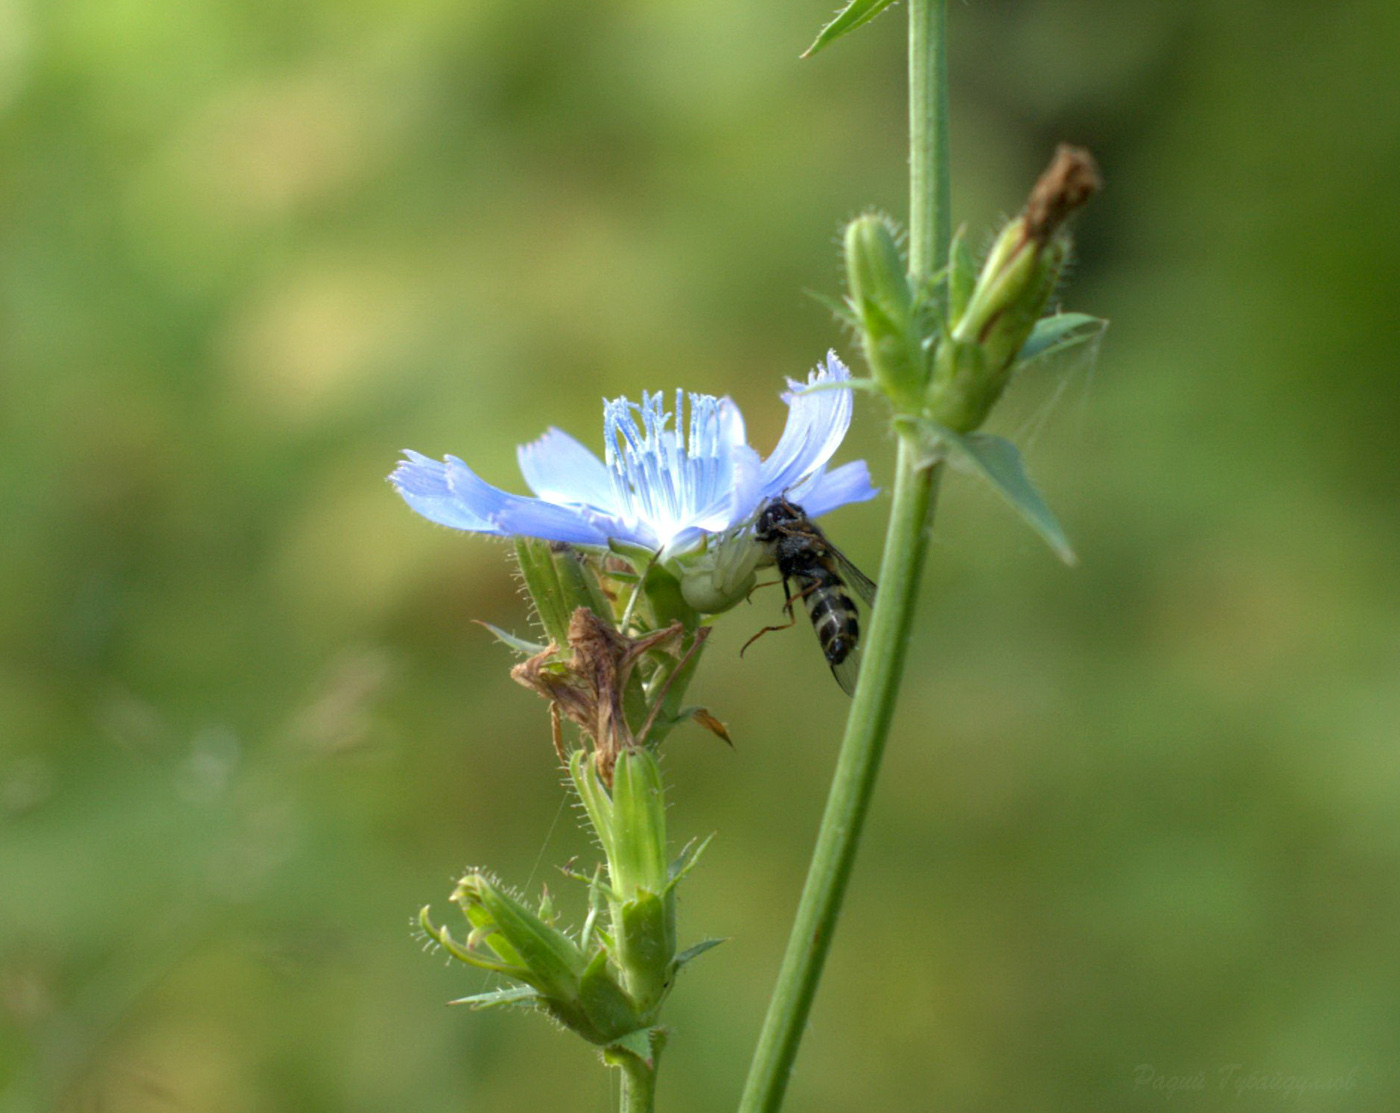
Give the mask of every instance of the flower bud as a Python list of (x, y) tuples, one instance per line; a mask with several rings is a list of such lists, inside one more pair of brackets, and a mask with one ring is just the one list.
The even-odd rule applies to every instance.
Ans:
[(844, 239), (849, 299), (858, 319), (865, 356), (877, 383), (896, 406), (902, 409), (914, 408), (926, 382), (926, 368), (916, 326), (915, 302), (908, 278), (907, 270), (889, 223), (879, 215), (866, 214), (849, 223)]
[(580, 948), (567, 936), (547, 923), (517, 899), (500, 889), (478, 870), (461, 877), (452, 898), (463, 910), (473, 927), (468, 943), (483, 942), (504, 962), (513, 967), (512, 976), (532, 986), (546, 997), (562, 1000), (576, 1000), (580, 979), (588, 963)]
[(1002, 368), (1018, 353), (1047, 304), (1065, 259), (1068, 245), (1066, 237), (1056, 236), (1045, 242), (1036, 241), (1028, 233), (1027, 219), (1022, 215), (1008, 224), (999, 236), (979, 276), (970, 301), (960, 318), (953, 324), (954, 340), (979, 343), (991, 368)]
[(678, 559), (674, 564), (682, 595), (687, 604), (700, 614), (713, 615), (723, 613), (747, 599), (756, 582), (756, 569), (766, 556), (764, 549), (755, 539), (749, 528), (710, 538), (704, 550)]
[(666, 850), (664, 790), (659, 767), (650, 750), (639, 748), (622, 751), (613, 770), (612, 794), (608, 794), (593, 765), (577, 752), (570, 761), (570, 773), (608, 859), (608, 903), (613, 925), (614, 958), (621, 972), (623, 985), (643, 1015), (657, 1008), (670, 985), (676, 955), (675, 909), (672, 880)]
[[(419, 919), (425, 931), (459, 960), (513, 978), (536, 991), (531, 1003), (594, 1044), (606, 1045), (644, 1026), (645, 1020), (609, 969), (607, 952), (600, 947), (590, 957), (576, 942), (499, 887), (480, 871), (472, 871), (461, 879), (453, 895), (472, 927), (465, 946), (452, 938), (447, 929), (432, 925), (425, 908)], [(482, 943), (495, 958), (479, 951)]]
[(940, 346), (930, 391), (929, 408), (932, 418), (955, 431), (966, 432), (979, 426), (1007, 383), (1018, 355), (1045, 309), (1068, 255), (1069, 239), (1061, 228), (1068, 216), (1097, 190), (1100, 182), (1091, 156), (1085, 151), (1061, 145), (1054, 160), (1033, 189), (1024, 212), (1005, 227), (992, 248), (964, 308), (959, 313), (959, 298), (953, 299), (949, 341)]

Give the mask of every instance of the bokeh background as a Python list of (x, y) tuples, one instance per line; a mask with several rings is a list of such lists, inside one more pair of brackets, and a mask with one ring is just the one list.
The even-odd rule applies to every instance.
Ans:
[[(534, 1016), (444, 1009), (483, 981), (420, 951), (408, 919), (471, 863), (582, 903), (554, 866), (591, 852), (563, 799), (541, 702), (507, 679), (508, 658), (471, 620), (526, 626), (501, 545), (428, 525), (382, 482), (401, 447), (463, 455), (489, 479), (519, 490), (513, 447), (554, 423), (599, 444), (601, 397), (678, 386), (735, 396), (760, 448), (777, 439), (781, 381), (849, 343), (806, 289), (838, 294), (840, 223), (870, 205), (905, 213), (902, 14), (889, 15), (812, 61), (797, 58), (830, 11), (826, 3), (485, 0), (3, 0), (0, 18), (0, 1100), (3, 1111), (609, 1110), (615, 1084), (587, 1050)], [(800, 1110), (1394, 1109), (1400, 1101), (1400, 576), (1399, 328), (1400, 9), (1387, 2), (972, 0), (952, 10), (956, 216), (980, 239), (1019, 202), (1057, 140), (1092, 146), (1108, 187), (1083, 218), (1067, 305), (1113, 318), (1101, 359), (1028, 379), (999, 413), (1083, 556), (1067, 571), (988, 493), (957, 479), (946, 490), (909, 673), (871, 828), (789, 1099)], [(731, 938), (686, 974), (671, 1001), (661, 1107), (676, 1113), (733, 1107), (801, 880), (846, 704), (801, 628), (736, 651), (777, 609), (772, 595), (721, 622), (694, 693), (730, 724), (736, 748), (684, 730), (667, 742), (674, 836), (718, 835), (684, 892), (683, 933)], [(828, 530), (859, 564), (875, 569), (885, 503), (833, 514)], [(887, 478), (892, 448), (865, 399), (846, 450)]]

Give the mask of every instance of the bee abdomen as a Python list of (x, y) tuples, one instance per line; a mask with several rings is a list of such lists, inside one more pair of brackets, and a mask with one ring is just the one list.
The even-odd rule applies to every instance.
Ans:
[(855, 647), (859, 634), (858, 616), (855, 605), (848, 595), (838, 586), (817, 584), (806, 596), (808, 613), (827, 662), (833, 666), (841, 664)]

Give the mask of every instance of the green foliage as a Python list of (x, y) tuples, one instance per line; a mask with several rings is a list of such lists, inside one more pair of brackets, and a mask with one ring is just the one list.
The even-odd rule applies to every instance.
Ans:
[(928, 438), (930, 459), (946, 456), (954, 466), (973, 473), (985, 480), (1056, 553), (1067, 565), (1078, 563), (1074, 553), (1058, 522), (1028, 477), (1020, 452), (1015, 445), (1001, 437), (983, 433), (959, 434), (932, 423), (921, 423)]
[(893, 0), (853, 0), (828, 24), (823, 28), (817, 38), (804, 53), (803, 57), (809, 57), (836, 40), (864, 25), (873, 19), (893, 3)]

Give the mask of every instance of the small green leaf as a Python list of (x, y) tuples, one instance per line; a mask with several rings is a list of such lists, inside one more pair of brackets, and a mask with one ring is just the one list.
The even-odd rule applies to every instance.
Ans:
[(849, 328), (856, 329), (859, 324), (855, 311), (847, 301), (817, 291), (809, 290), (803, 290), (805, 294), (829, 310), (837, 321)]
[(485, 628), (499, 641), (515, 652), (525, 655), (533, 656), (548, 650), (547, 646), (520, 638), (490, 623), (480, 620), (474, 620), (479, 625)]
[(668, 869), (668, 879), (665, 892), (670, 892), (693, 868), (714, 837), (713, 833), (701, 840), (688, 842)]
[(518, 964), (489, 958), (472, 951), (458, 943), (445, 926), (439, 928), (432, 923), (429, 914), (429, 908), (425, 905), (419, 915), (419, 924), (425, 934), (460, 962), (483, 969), (513, 977), (522, 972)]
[(686, 964), (710, 949), (727, 941), (721, 938), (711, 938), (696, 944), (679, 953), (673, 961), (673, 968), (678, 970)]
[(1106, 330), (1108, 324), (1106, 320), (1081, 313), (1063, 313), (1043, 318), (1037, 322), (1030, 336), (1018, 354), (1017, 360), (1022, 368), (1031, 362), (1049, 358), (1079, 346), (1097, 341)]
[(814, 42), (801, 57), (809, 57), (839, 38), (858, 28), (871, 20), (891, 4), (894, 0), (853, 0), (828, 24), (824, 27)]
[(465, 1005), (474, 1010), (478, 1010), (507, 1005), (522, 1005), (531, 1006), (539, 1003), (540, 995), (534, 988), (526, 986), (517, 986), (504, 988), (449, 1001), (448, 1005)]
[(1066, 564), (1075, 565), (1077, 559), (1058, 522), (1028, 477), (1019, 451), (1009, 440), (989, 434), (975, 433), (962, 436), (944, 428), (937, 435), (939, 440), (952, 450), (950, 457), (954, 462), (963, 464), (989, 482), (993, 487), (1048, 544)]
[(614, 820), (613, 803), (600, 782), (593, 762), (583, 750), (575, 750), (570, 757), (569, 772), (571, 780), (605, 854), (611, 859), (614, 853)]
[(615, 925), (618, 930), (618, 953), (613, 957), (627, 973), (629, 987), (641, 1003), (647, 1000), (646, 986), (658, 993), (664, 984), (666, 969), (674, 952), (673, 938), (674, 924), (669, 903), (653, 893), (641, 892), (634, 898), (618, 905)]

